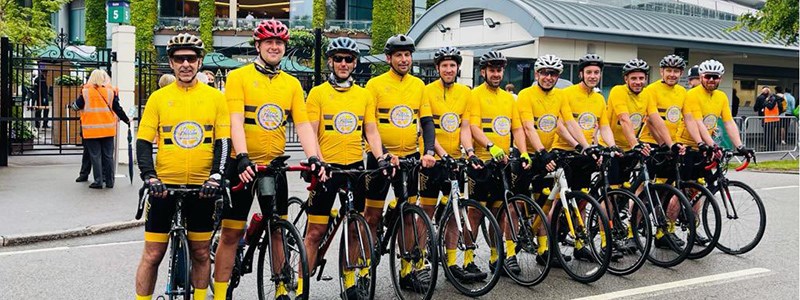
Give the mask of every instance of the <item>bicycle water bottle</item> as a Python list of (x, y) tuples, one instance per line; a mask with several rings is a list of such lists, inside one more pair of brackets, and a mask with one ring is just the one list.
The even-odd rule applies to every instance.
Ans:
[(256, 232), (260, 225), (263, 219), (262, 213), (254, 213), (247, 228), (245, 236), (245, 240), (248, 245), (252, 245), (257, 243), (257, 240), (260, 235), (260, 232)]

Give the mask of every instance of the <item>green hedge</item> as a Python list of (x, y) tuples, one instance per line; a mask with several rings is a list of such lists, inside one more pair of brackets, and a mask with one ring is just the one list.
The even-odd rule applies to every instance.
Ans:
[(199, 29), (200, 37), (203, 41), (207, 52), (214, 52), (213, 43), (213, 30), (214, 20), (216, 17), (215, 4), (215, 0), (199, 0), (200, 25)]
[(131, 0), (131, 24), (137, 28), (135, 33), (136, 39), (136, 51), (148, 51), (155, 54), (154, 39), (154, 31), (157, 21), (157, 0)]
[(441, 1), (442, 0), (428, 0), (426, 1), (427, 5), (426, 8), (429, 8), (437, 3)]
[(313, 13), (312, 26), (315, 28), (325, 28), (326, 14), (327, 13), (325, 5), (327, 0), (314, 0), (313, 5)]
[(106, 0), (85, 0), (86, 36), (86, 45), (104, 48), (106, 47)]
[(400, 33), (406, 33), (411, 24), (412, 4), (412, 0), (373, 0), (372, 46), (371, 53), (376, 54), (382, 53), (383, 47), (387, 39), (393, 35)]

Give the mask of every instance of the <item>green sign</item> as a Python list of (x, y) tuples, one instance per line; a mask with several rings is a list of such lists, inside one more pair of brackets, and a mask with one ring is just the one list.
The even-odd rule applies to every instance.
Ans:
[(107, 23), (113, 23), (130, 24), (130, 8), (128, 2), (108, 2), (107, 11)]

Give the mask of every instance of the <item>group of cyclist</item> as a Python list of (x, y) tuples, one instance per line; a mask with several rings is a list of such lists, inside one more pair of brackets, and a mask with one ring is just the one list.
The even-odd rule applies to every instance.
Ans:
[[(290, 37), (287, 26), (276, 20), (261, 21), (253, 34), (258, 55), (255, 61), (229, 73), (223, 93), (197, 81), (195, 76), (202, 65), (205, 44), (196, 36), (182, 33), (170, 39), (167, 48), (169, 63), (178, 80), (150, 95), (140, 122), (136, 150), (141, 175), (152, 195), (146, 207), (145, 246), (136, 277), (136, 299), (152, 299), (158, 267), (166, 251), (170, 221), (175, 208), (166, 188), (177, 186), (200, 187), (198, 198), (184, 203), (190, 242), (194, 299), (205, 299), (210, 283), (216, 292), (213, 299), (225, 299), (237, 245), (242, 237), (254, 195), (255, 165), (266, 165), (285, 152), (287, 122), (291, 119), (314, 176), (322, 183), (308, 195), (308, 220), (304, 242), (309, 262), (316, 261), (316, 251), (323, 236), (338, 189), (348, 180), (342, 175), (327, 172), (331, 169), (352, 170), (365, 168), (384, 170), (367, 176), (363, 187), (355, 190), (355, 207), (364, 214), (374, 237), (390, 186), (407, 185), (411, 202), (418, 203), (430, 217), (439, 201), (446, 202), (450, 186), (443, 181), (457, 158), (465, 158), (470, 170), (466, 180), (470, 197), (495, 211), (502, 205), (503, 184), (481, 175), (489, 160), (504, 164), (515, 151), (522, 170), (513, 179), (513, 193), (537, 196), (553, 182), (539, 175), (555, 170), (559, 152), (581, 153), (584, 158), (570, 161), (568, 181), (572, 189), (588, 188), (601, 158), (597, 145), (620, 152), (634, 151), (648, 156), (654, 148), (668, 148), (687, 162), (701, 162), (721, 153), (711, 136), (720, 118), (737, 152), (752, 157), (752, 150), (744, 148), (730, 113), (727, 96), (718, 89), (725, 68), (716, 60), (706, 60), (698, 66), (700, 85), (688, 91), (678, 83), (687, 64), (680, 56), (668, 55), (659, 62), (660, 79), (647, 85), (651, 67), (642, 59), (632, 59), (622, 67), (625, 84), (612, 87), (607, 103), (598, 88), (605, 63), (597, 54), (587, 54), (578, 60), (579, 83), (562, 90), (554, 87), (565, 68), (560, 58), (551, 54), (537, 58), (534, 68), (536, 84), (521, 91), (517, 99), (500, 87), (508, 60), (500, 52), (490, 51), (480, 57), (480, 74), (484, 82), (473, 89), (456, 82), (463, 58), (456, 47), (443, 47), (434, 53), (434, 63), (440, 79), (427, 85), (410, 73), (415, 45), (413, 39), (401, 34), (390, 37), (383, 48), (390, 70), (369, 80), (365, 88), (355, 84), (352, 75), (360, 56), (356, 41), (346, 37), (332, 39), (325, 53), (330, 74), (325, 82), (311, 89), (306, 99), (299, 81), (280, 67)], [(243, 183), (250, 188), (231, 192), (231, 206), (224, 206), (220, 243), (216, 251), (213, 283), (210, 279), (209, 245), (215, 199), (222, 194), (226, 180), (232, 186)], [(457, 249), (448, 246), (442, 259), (458, 280), (483, 280), (488, 274), (473, 263), (468, 249), (461, 264), (457, 263)], [(275, 196), (257, 197), (263, 212), (287, 218), (288, 184), (285, 179), (275, 183)], [(625, 157), (613, 158), (608, 171), (611, 185), (621, 185), (630, 178), (631, 167), (639, 161)], [(491, 248), (490, 264), (501, 261), (509, 272), (519, 273), (514, 242), (508, 239), (504, 250)], [(404, 261), (400, 273), (400, 286), (413, 290), (434, 280), (424, 272), (410, 272), (412, 262)], [(392, 176), (400, 158), (419, 159), (421, 170), (404, 183)], [(298, 278), (296, 292), (277, 283), (275, 299), (308, 299), (308, 279)], [(359, 283), (354, 270), (344, 270), (343, 289), (347, 299), (358, 299), (355, 288)], [(701, 164), (686, 164), (681, 178), (698, 178), (707, 175)], [(549, 258), (546, 231), (538, 230), (538, 255)], [(574, 259), (591, 259), (592, 253), (576, 245)], [(656, 246), (665, 238), (674, 238), (670, 232), (657, 232)], [(667, 171), (651, 168), (659, 178), (674, 176)], [(154, 141), (159, 146), (155, 160), (152, 155)]]

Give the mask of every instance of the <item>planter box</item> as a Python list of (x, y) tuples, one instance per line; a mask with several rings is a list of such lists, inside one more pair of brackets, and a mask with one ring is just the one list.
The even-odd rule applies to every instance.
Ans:
[(79, 112), (73, 111), (66, 107), (74, 101), (75, 101), (81, 92), (81, 86), (67, 86), (55, 85), (53, 88), (53, 101), (52, 105), (53, 109), (52, 114), (55, 119), (52, 123), (52, 134), (53, 144), (57, 145), (72, 144), (82, 144), (82, 139), (80, 133), (80, 120), (69, 120), (63, 119), (59, 120), (58, 118), (79, 118)]
[(11, 153), (21, 153), (25, 151), (28, 151), (33, 150), (33, 141), (34, 140), (30, 139), (29, 140), (19, 141), (21, 142), (16, 141), (12, 141), (11, 146)]

